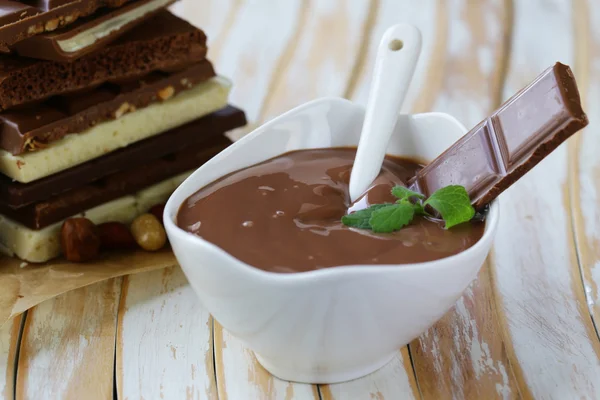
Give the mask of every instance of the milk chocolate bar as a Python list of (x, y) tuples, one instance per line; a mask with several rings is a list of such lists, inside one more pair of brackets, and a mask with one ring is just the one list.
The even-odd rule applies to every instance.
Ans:
[(231, 106), (230, 106), (202, 118), (148, 139), (72, 168), (27, 184), (16, 182), (5, 176), (0, 175), (0, 205), (16, 210), (36, 202), (40, 202), (71, 189), (77, 188), (122, 170), (140, 167), (150, 163), (154, 160), (179, 151), (191, 145), (208, 145), (217, 138), (223, 135), (223, 133), (246, 124), (245, 112)]
[(88, 92), (53, 97), (42, 103), (14, 110), (0, 112), (0, 147), (16, 155), (45, 148), (47, 144), (60, 139), (69, 134), (80, 133), (97, 124), (112, 119), (119, 118), (125, 114), (145, 107), (152, 103), (168, 99), (179, 92), (190, 88), (215, 76), (214, 70), (209, 61), (205, 60), (179, 72), (167, 73), (157, 71), (136, 79), (115, 83), (106, 83)]
[(412, 184), (413, 188), (428, 196), (438, 189), (450, 185), (461, 185), (465, 187), (475, 208), (480, 209), (489, 203), (521, 177), (572, 135), (588, 125), (588, 119), (582, 108), (576, 82), (570, 67), (557, 62), (553, 67), (546, 70), (529, 85), (520, 91), (507, 101), (494, 113), (479, 124), (432, 162), (416, 174)]
[(106, 82), (116, 82), (141, 76), (157, 70), (170, 71), (180, 69), (203, 60), (206, 54), (206, 37), (204, 33), (187, 22), (163, 10), (101, 50), (87, 55), (69, 63), (36, 60), (12, 56), (0, 56), (0, 109), (4, 110), (20, 105), (45, 99), (54, 96), (89, 89)]
[(227, 147), (232, 142), (221, 134), (208, 143), (198, 143), (188, 146), (183, 150), (150, 161), (136, 167), (114, 173), (83, 186), (68, 191), (41, 202), (26, 206), (16, 210), (0, 204), (0, 213), (14, 221), (18, 222), (31, 229), (38, 230), (88, 209), (104, 203), (136, 192), (146, 187), (189, 170), (195, 169)]
[(99, 9), (105, 7), (119, 8), (131, 0), (0, 0), (0, 52), (8, 52), (11, 45), (29, 37), (45, 32), (50, 32), (73, 23), (80, 17), (84, 17), (93, 14)]
[(122, 7), (103, 9), (86, 18), (82, 18), (68, 27), (51, 32), (43, 33), (27, 38), (16, 43), (12, 46), (12, 50), (20, 55), (33, 58), (64, 62), (72, 61), (80, 57), (103, 47), (175, 1), (176, 0), (135, 0)]

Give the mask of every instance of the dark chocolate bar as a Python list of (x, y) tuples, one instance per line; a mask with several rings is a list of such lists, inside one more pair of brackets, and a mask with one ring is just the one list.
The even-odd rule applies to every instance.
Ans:
[(572, 135), (588, 125), (588, 119), (581, 106), (579, 92), (571, 69), (567, 66), (557, 62), (553, 67), (546, 70), (529, 85), (520, 91), (507, 101), (489, 117), (480, 123), (441, 155), (419, 172), (411, 183), (413, 188), (428, 196), (440, 188), (450, 185), (461, 185), (465, 187), (475, 208), (480, 209), (489, 203), (521, 177)]
[(106, 82), (113, 82), (142, 76), (156, 70), (169, 71), (180, 69), (203, 60), (206, 54), (206, 37), (204, 33), (187, 22), (164, 10), (130, 31), (99, 51), (89, 54), (69, 63), (36, 60), (12, 56), (0, 56), (0, 109), (4, 110), (20, 105), (42, 100), (52, 96), (65, 94), (92, 88)]
[(32, 36), (45, 32), (50, 32), (73, 23), (79, 18), (91, 15), (103, 7), (120, 7), (131, 0), (4, 0), (0, 0), (0, 52), (9, 52), (11, 45)]
[(216, 112), (187, 124), (113, 152), (75, 167), (27, 184), (16, 182), (5, 176), (0, 175), (0, 203), (4, 209), (9, 208), (14, 209), (17, 213), (22, 208), (35, 202), (40, 202), (71, 189), (77, 188), (122, 170), (148, 165), (154, 160), (183, 149), (191, 145), (206, 145), (225, 132), (247, 124), (244, 112), (230, 105)]
[(227, 147), (232, 142), (223, 135), (219, 135), (208, 143), (198, 143), (188, 146), (183, 150), (162, 157), (140, 166), (111, 174), (84, 186), (68, 191), (44, 201), (16, 210), (0, 205), (0, 214), (20, 223), (31, 229), (38, 230), (76, 214), (99, 205), (136, 192), (187, 171), (195, 169)]
[[(65, 28), (29, 37), (14, 44), (12, 50), (22, 56), (40, 59), (62, 62), (67, 62), (75, 60), (86, 54), (90, 53), (103, 47), (175, 1), (176, 0), (136, 0), (122, 7), (116, 8), (106, 8), (88, 17), (82, 18)], [(100, 32), (103, 25), (109, 32)]]
[(99, 123), (120, 117), (125, 114), (169, 98), (181, 91), (188, 89), (216, 75), (209, 61), (205, 60), (182, 71), (173, 73), (153, 72), (141, 78), (117, 83), (106, 83), (88, 92), (53, 97), (42, 103), (14, 110), (0, 112), (0, 148), (16, 155), (45, 148), (47, 144), (60, 139), (69, 134), (81, 133)]

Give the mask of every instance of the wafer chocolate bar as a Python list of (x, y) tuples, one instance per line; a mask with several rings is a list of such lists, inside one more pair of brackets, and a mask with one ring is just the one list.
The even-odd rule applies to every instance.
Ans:
[(215, 72), (210, 62), (206, 60), (178, 72), (168, 73), (157, 71), (136, 79), (115, 83), (106, 83), (87, 92), (53, 97), (40, 104), (33, 105), (18, 109), (0, 112), (0, 148), (16, 155), (45, 148), (50, 143), (70, 134), (80, 133), (97, 124), (112, 119), (119, 118), (125, 114), (145, 107), (152, 103), (165, 100), (172, 97), (181, 91), (188, 89), (215, 76)]
[(91, 15), (103, 7), (119, 8), (131, 0), (4, 0), (0, 0), (0, 51), (8, 53), (11, 45), (32, 36), (45, 32), (50, 32), (73, 23), (79, 18)]
[(103, 47), (175, 1), (176, 0), (136, 0), (118, 8), (104, 8), (88, 17), (82, 18), (65, 28), (32, 36), (16, 43), (12, 46), (12, 50), (22, 56), (61, 62), (72, 61), (86, 54), (102, 48)]
[(119, 171), (143, 166), (155, 160), (183, 149), (192, 145), (208, 145), (225, 132), (246, 125), (246, 119), (243, 111), (230, 105), (223, 109), (199, 119), (161, 134), (87, 162), (78, 166), (26, 184), (16, 182), (5, 176), (0, 175), (0, 205), (17, 210), (32, 203), (44, 201), (53, 196), (75, 188), (80, 187)]
[(197, 168), (231, 144), (230, 140), (222, 134), (214, 138), (210, 141), (189, 145), (183, 150), (169, 154), (158, 159), (149, 160), (144, 164), (123, 171), (119, 171), (83, 186), (73, 189), (43, 201), (15, 210), (0, 204), (0, 214), (5, 216), (33, 230), (38, 230), (76, 214), (101, 204), (136, 192), (148, 186), (190, 170)]
[(557, 62), (553, 67), (546, 70), (529, 85), (517, 93), (493, 113), (417, 174), (412, 187), (427, 196), (441, 188), (450, 185), (460, 185), (465, 187), (475, 208), (480, 209), (489, 203), (531, 169), (573, 134), (588, 125), (588, 119), (582, 108), (576, 82), (570, 67)]
[(4, 110), (20, 105), (42, 100), (52, 96), (65, 94), (92, 88), (106, 82), (116, 82), (142, 76), (156, 70), (171, 71), (184, 68), (205, 58), (206, 52), (206, 37), (204, 33), (187, 22), (163, 10), (101, 50), (87, 55), (69, 63), (35, 60), (12, 56), (0, 56), (0, 109)]

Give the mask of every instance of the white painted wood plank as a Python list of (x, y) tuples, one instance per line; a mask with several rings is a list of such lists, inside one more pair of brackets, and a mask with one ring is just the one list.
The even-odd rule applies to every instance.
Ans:
[(407, 351), (399, 352), (397, 356), (389, 363), (379, 370), (363, 378), (343, 383), (324, 386), (320, 386), (321, 396), (323, 400), (366, 399), (373, 399), (377, 400), (390, 399), (413, 399), (420, 398), (417, 386), (414, 380), (414, 374), (407, 375), (406, 371), (411, 370), (409, 357)]
[[(421, 391), (425, 398), (462, 398), (509, 399), (519, 397), (518, 389), (504, 348), (502, 332), (496, 314), (494, 296), (488, 265), (484, 264), (477, 278), (452, 310), (422, 336), (410, 344), (410, 348)], [(423, 90), (432, 94), (432, 106), (416, 111), (441, 111), (455, 116), (467, 127), (475, 126), (490, 112), (499, 105), (503, 75), (503, 65), (508, 55), (507, 33), (510, 29), (509, 6), (505, 0), (483, 0), (474, 4), (464, 0), (452, 0), (447, 2), (448, 33), (446, 47), (443, 51), (443, 78), (438, 89), (424, 85)], [(422, 103), (420, 107), (428, 106)]]
[(12, 400), (14, 397), (14, 382), (16, 371), (16, 359), (18, 351), (19, 337), (22, 326), (22, 316), (14, 317), (0, 327), (0, 400)]
[[(495, 242), (494, 263), (494, 278), (498, 293), (499, 307), (508, 335), (507, 345), (517, 378), (533, 397), (549, 399), (582, 398), (600, 398), (600, 347), (588, 313), (574, 249), (567, 181), (567, 146), (563, 145), (501, 196), (502, 209), (498, 234)], [(573, 64), (573, 35), (574, 29), (570, 2), (536, 0), (515, 2), (515, 22), (511, 61), (504, 93), (505, 99), (558, 60), (568, 64)]]
[(317, 387), (313, 385), (293, 383), (281, 380), (268, 373), (256, 360), (254, 354), (237, 339), (225, 330), (215, 320), (214, 327), (215, 361), (219, 399), (242, 399), (273, 400), (278, 399), (293, 400), (314, 400), (319, 399)]
[(369, 16), (374, 17), (377, 10), (374, 2), (362, 0), (320, 0), (312, 3), (300, 13), (302, 27), (296, 40), (288, 45), (280, 72), (280, 76), (276, 76), (261, 113), (261, 120), (265, 121), (305, 102), (324, 96), (343, 96), (352, 74), (355, 63), (359, 61), (362, 42), (368, 38), (363, 35), (364, 29), (370, 26)]
[(29, 311), (24, 325), (18, 365), (16, 392), (16, 399), (113, 399), (114, 358), (117, 309), (120, 290), (121, 278), (116, 278), (69, 292), (39, 305)]
[(162, 270), (125, 277), (119, 310), (119, 320), (117, 340), (116, 376), (119, 399), (216, 399), (216, 391), (213, 361), (212, 330), (212, 320), (207, 311), (203, 308), (179, 267), (175, 267)]
[(276, 75), (283, 55), (288, 45), (298, 30), (299, 15), (301, 14), (302, 4), (301, 0), (293, 0), (272, 2), (268, 0), (256, 0), (242, 3), (236, 13), (235, 20), (226, 37), (221, 43), (218, 54), (212, 56), (212, 60), (217, 68), (217, 72), (232, 80), (233, 86), (230, 98), (232, 104), (242, 105), (250, 122), (255, 122), (259, 116), (263, 102), (269, 93), (269, 86), (272, 76)]
[(600, 162), (599, 155), (600, 149), (600, 139), (594, 124), (600, 117), (600, 5), (596, 1), (576, 0), (574, 4), (575, 18), (578, 22), (576, 33), (576, 58), (575, 73), (586, 112), (592, 124), (571, 141), (570, 163), (571, 169), (570, 177), (572, 200), (572, 206), (580, 267), (584, 281), (588, 306), (597, 330), (600, 330)]

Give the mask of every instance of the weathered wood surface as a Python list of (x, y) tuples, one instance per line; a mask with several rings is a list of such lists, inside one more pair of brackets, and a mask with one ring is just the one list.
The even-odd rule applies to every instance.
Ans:
[(112, 399), (113, 393), (115, 338), (118, 302), (121, 285), (121, 278), (116, 278), (90, 286), (75, 290), (43, 303), (28, 312), (24, 323), (17, 368), (16, 399), (38, 399), (49, 398), (72, 399)]
[(214, 374), (205, 371), (214, 371), (213, 358), (212, 319), (200, 304), (184, 276), (180, 268), (170, 268), (163, 270), (126, 277), (123, 284), (119, 310), (116, 357), (116, 380), (118, 397), (124, 399), (155, 398), (157, 394), (163, 398), (197, 398), (216, 399), (216, 385)]
[(284, 382), (269, 375), (257, 362), (251, 351), (214, 321), (198, 301), (178, 267), (101, 283), (65, 294), (0, 327), (0, 399), (47, 398), (109, 398), (132, 399), (177, 398), (200, 399), (489, 399), (537, 398), (541, 399), (600, 398), (600, 157), (600, 141), (595, 122), (600, 119), (600, 4), (594, 0), (339, 0), (293, 0), (282, 2), (263, 0), (182, 0), (172, 9), (206, 31), (209, 38), (209, 56), (219, 73), (234, 81), (231, 102), (245, 109), (251, 124), (233, 134), (237, 137), (289, 108), (320, 96), (344, 96), (362, 104), (366, 103), (377, 44), (386, 27), (398, 22), (411, 22), (423, 33), (423, 50), (403, 112), (443, 111), (453, 114), (467, 126), (471, 126), (556, 60), (569, 64), (575, 72), (592, 125), (572, 139), (502, 196), (501, 223), (492, 254), (471, 286), (453, 308), (427, 332), (400, 350), (392, 362), (369, 376), (351, 382), (319, 386)]

